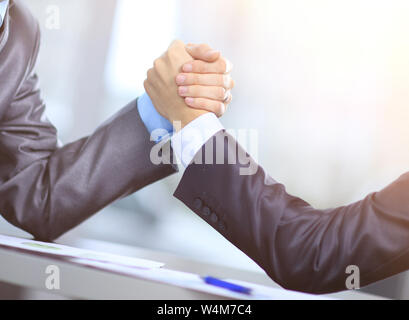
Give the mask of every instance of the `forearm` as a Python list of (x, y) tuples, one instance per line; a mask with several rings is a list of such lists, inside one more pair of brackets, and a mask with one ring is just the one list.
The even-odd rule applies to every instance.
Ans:
[[(409, 191), (409, 178), (407, 174), (382, 191), (370, 195), (362, 201), (343, 207), (327, 210), (317, 210), (301, 199), (288, 194), (283, 186), (272, 179), (259, 167), (255, 175), (242, 175), (240, 170), (244, 167), (239, 164), (228, 164), (227, 154), (233, 152), (234, 139), (230, 138), (230, 143), (224, 139), (216, 139), (213, 144), (224, 143), (225, 156), (223, 164), (216, 164), (216, 157), (213, 164), (191, 164), (187, 169), (175, 195), (189, 207), (240, 249), (254, 260), (276, 281), (284, 287), (289, 289), (314, 293), (322, 293), (345, 290), (346, 268), (350, 265), (359, 266), (361, 275), (361, 286), (386, 278), (409, 268), (409, 201), (406, 196)], [(246, 152), (238, 146), (238, 154)]]
[[(150, 150), (153, 145), (148, 134), (139, 117), (135, 102), (133, 102), (100, 127), (90, 136), (55, 150), (46, 142), (53, 140), (52, 135), (43, 138), (45, 146), (43, 156), (33, 161), (21, 160), (29, 164), (4, 180), (0, 187), (0, 209), (5, 218), (13, 224), (27, 231), (40, 240), (52, 240), (74, 227), (113, 201), (134, 192), (143, 187), (175, 172), (175, 168), (168, 165), (154, 166), (149, 158)], [(20, 145), (32, 143), (22, 139)], [(21, 155), (20, 160), (25, 156)]]

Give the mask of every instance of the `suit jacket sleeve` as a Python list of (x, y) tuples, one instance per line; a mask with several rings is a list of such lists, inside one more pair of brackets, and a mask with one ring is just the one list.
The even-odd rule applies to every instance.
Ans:
[(153, 144), (148, 133), (141, 120), (137, 108), (137, 102), (133, 101), (101, 126), (92, 135), (62, 147), (58, 147), (56, 130), (47, 120), (44, 113), (45, 109), (38, 87), (38, 80), (34, 70), (39, 44), (39, 32), (26, 74), (13, 100), (3, 114), (0, 124), (0, 211), (6, 220), (30, 233), (40, 240), (52, 240), (74, 227), (116, 199), (130, 194), (143, 187), (175, 172), (175, 167), (168, 165), (153, 165), (149, 156)]
[[(346, 268), (352, 264), (360, 268), (361, 286), (386, 278), (409, 268), (409, 174), (404, 175), (383, 190), (369, 195), (361, 201), (342, 207), (325, 210), (318, 210), (299, 198), (288, 194), (284, 186), (272, 179), (260, 166), (254, 175), (240, 175), (240, 170), (243, 166), (239, 164), (228, 164), (228, 155), (237, 154), (246, 155), (245, 151), (227, 134), (220, 132), (204, 146), (191, 165), (187, 169), (174, 195), (189, 207), (263, 268), (271, 278), (287, 289), (315, 293), (325, 293), (346, 290)], [(198, 163), (205, 158), (206, 150), (218, 150), (224, 150), (224, 164), (207, 165)], [(215, 151), (212, 163), (216, 163)], [(251, 160), (253, 166), (258, 164)]]

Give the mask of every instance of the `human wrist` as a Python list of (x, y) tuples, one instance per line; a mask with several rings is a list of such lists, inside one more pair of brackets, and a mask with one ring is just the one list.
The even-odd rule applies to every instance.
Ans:
[(185, 112), (181, 114), (174, 117), (170, 117), (169, 120), (172, 124), (176, 132), (180, 131), (182, 129), (190, 123), (201, 116), (210, 112), (203, 110), (189, 110), (189, 112)]
[(190, 164), (197, 153), (208, 140), (218, 132), (224, 129), (216, 115), (212, 113), (206, 113), (192, 121), (181, 130), (175, 133), (171, 138), (171, 143), (175, 154), (185, 168)]

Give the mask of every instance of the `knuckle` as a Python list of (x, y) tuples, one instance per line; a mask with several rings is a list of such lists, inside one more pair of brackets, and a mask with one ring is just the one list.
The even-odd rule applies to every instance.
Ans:
[(229, 74), (228, 79), (228, 85), (231, 90), (234, 86), (234, 82), (231, 76)]
[(219, 107), (220, 108), (218, 114), (219, 117), (223, 116), (226, 111), (226, 107), (225, 104), (221, 103)]
[(215, 114), (220, 117), (223, 113), (224, 105), (222, 103), (218, 103), (216, 107), (215, 105), (214, 112)]
[(195, 82), (194, 81), (193, 75), (192, 75), (188, 73), (181, 73), (185, 78), (184, 82), (183, 83), (184, 86), (191, 85)]
[(190, 96), (195, 97), (196, 95), (196, 90), (195, 86), (186, 86), (186, 90), (187, 90), (185, 94), (186, 96)]
[(176, 47), (185, 47), (185, 45), (183, 41), (179, 39), (175, 39), (173, 43), (173, 46)]
[(156, 70), (159, 66), (159, 60), (160, 60), (158, 57), (156, 60), (155, 58), (153, 65)]
[(199, 46), (200, 49), (204, 51), (206, 51), (210, 49), (210, 46), (209, 45), (205, 43), (201, 43)]
[(151, 83), (147, 80), (145, 80), (143, 86), (144, 84), (144, 88), (147, 93), (150, 93), (152, 88)]
[(233, 68), (233, 64), (228, 60), (229, 59), (223, 58), (225, 67), (223, 68), (225, 68), (224, 72), (227, 74), (231, 72)]
[(226, 73), (227, 69), (227, 63), (226, 59), (222, 58), (221, 60), (220, 58), (219, 68), (221, 69), (217, 70), (221, 73)]
[(197, 105), (202, 108), (206, 108), (207, 106), (206, 100), (204, 99), (197, 99)]
[(192, 86), (188, 88), (189, 92), (189, 93), (195, 97), (197, 97), (201, 96), (202, 91), (200, 87), (195, 85)]
[(194, 74), (193, 76), (193, 80), (194, 84), (200, 84), (201, 80), (201, 75), (199, 74)]
[(204, 73), (206, 71), (205, 66), (205, 64), (201, 61), (195, 61), (194, 63), (195, 65), (195, 69), (198, 71), (196, 72)]
[(152, 80), (154, 77), (155, 79), (156, 73), (155, 69), (152, 68), (148, 70), (147, 74), (148, 80)]
[(166, 58), (170, 58), (169, 57), (172, 53), (174, 50), (172, 47), (170, 48), (164, 53), (162, 57), (166, 59)]
[(229, 88), (230, 86), (231, 80), (230, 76), (226, 75), (221, 75), (219, 76), (221, 80), (220, 81), (220, 85), (224, 86), (225, 88)]
[(224, 104), (225, 107), (227, 108), (232, 101), (233, 98), (231, 94), (230, 95), (228, 99)]
[(216, 91), (216, 95), (217, 99), (223, 100), (225, 98), (226, 94), (226, 90), (224, 88), (220, 87), (218, 87)]

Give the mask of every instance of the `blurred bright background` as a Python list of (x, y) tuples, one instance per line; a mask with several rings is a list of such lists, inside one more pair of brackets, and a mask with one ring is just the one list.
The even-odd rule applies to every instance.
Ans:
[[(348, 204), (384, 187), (409, 169), (409, 2), (405, 0), (383, 1), (372, 0), (312, 1), (238, 0), (26, 0), (27, 4), (39, 20), (42, 31), (42, 44), (38, 68), (49, 116), (58, 129), (61, 140), (66, 143), (91, 133), (101, 122), (142, 93), (145, 74), (155, 58), (162, 54), (173, 39), (178, 38), (186, 42), (205, 42), (218, 49), (233, 62), (235, 67), (233, 75), (237, 85), (234, 91), (234, 102), (222, 121), (228, 129), (257, 129), (259, 134), (258, 159), (272, 177), (286, 185), (289, 192), (301, 197), (317, 207), (324, 208)], [(254, 263), (171, 196), (181, 177), (174, 176), (149, 187), (126, 199), (114, 204), (69, 233), (68, 237), (84, 237), (166, 251), (197, 259), (262, 272)], [(392, 280), (381, 289), (386, 294), (409, 298), (409, 286), (403, 285), (404, 275)], [(56, 29), (48, 27), (50, 12), (59, 12), (60, 27)], [(0, 221), (0, 231), (10, 228), (4, 221)]]

